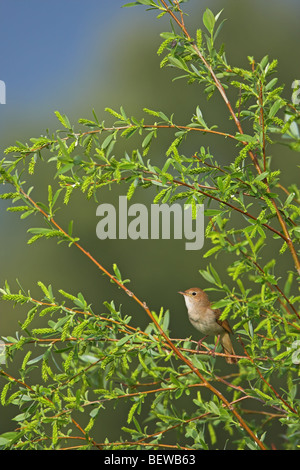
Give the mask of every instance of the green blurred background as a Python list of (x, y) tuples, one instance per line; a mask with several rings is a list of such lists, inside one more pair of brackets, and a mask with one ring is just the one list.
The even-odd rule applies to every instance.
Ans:
[[(2, 0), (0, 8), (2, 23), (0, 34), (1, 60), (0, 79), (6, 81), (6, 105), (0, 105), (1, 152), (16, 141), (29, 142), (29, 138), (44, 135), (47, 128), (53, 131), (60, 127), (53, 111), (58, 110), (67, 115), (73, 124), (81, 117), (91, 119), (93, 107), (100, 121), (111, 118), (103, 111), (106, 106), (117, 109), (122, 105), (129, 116), (142, 117), (144, 107), (174, 114), (176, 123), (186, 124), (199, 104), (209, 125), (217, 122), (221, 130), (230, 131), (232, 124), (228, 122), (225, 106), (217, 96), (208, 102), (196, 85), (189, 86), (182, 80), (171, 82), (176, 73), (171, 69), (160, 69), (156, 52), (161, 40), (158, 33), (169, 30), (169, 19), (156, 20), (154, 12), (146, 12), (144, 7), (120, 8), (126, 0), (43, 0)], [(176, 292), (192, 286), (209, 287), (198, 273), (199, 268), (205, 269), (207, 262), (203, 257), (208, 245), (198, 252), (185, 251), (184, 240), (112, 241), (99, 241), (96, 236), (96, 203), (91, 201), (87, 203), (83, 195), (76, 194), (58, 214), (58, 220), (66, 228), (70, 219), (74, 219), (74, 235), (81, 237), (81, 244), (110, 271), (113, 263), (117, 263), (124, 277), (131, 279), (130, 288), (156, 312), (162, 306), (171, 310), (171, 337), (193, 336), (197, 340), (197, 333), (188, 322), (183, 301)], [(59, 288), (74, 294), (81, 292), (99, 313), (104, 310), (103, 301), (114, 299), (117, 306), (122, 303), (122, 311), (133, 316), (132, 324), (144, 328), (148, 322), (144, 312), (118, 290), (74, 247), (69, 250), (65, 244), (57, 245), (55, 241), (41, 241), (29, 246), (25, 243), (30, 236), (25, 232), (32, 226), (43, 226), (39, 217), (20, 220), (17, 214), (5, 213), (6, 203), (2, 200), (0, 208), (1, 239), (0, 262), (0, 286), (7, 280), (14, 292), (18, 290), (17, 278), (25, 290), (30, 290), (32, 296), (42, 296), (35, 283), (39, 280), (52, 285), (54, 292)], [(271, 60), (277, 57), (279, 83), (286, 83), (284, 97), (291, 98), (293, 80), (300, 78), (299, 48), (300, 3), (296, 0), (267, 0), (263, 2), (256, 0), (209, 0), (205, 2), (192, 0), (183, 7), (189, 15), (185, 21), (192, 36), (198, 26), (202, 28), (202, 13), (207, 6), (215, 13), (224, 8), (223, 17), (227, 18), (219, 40), (225, 43), (228, 62), (235, 66), (247, 66), (247, 55), (253, 55), (257, 61), (267, 54)], [(185, 148), (187, 154), (198, 150), (201, 145), (210, 146), (211, 153), (222, 163), (230, 161), (235, 154), (232, 144), (207, 136), (199, 136), (190, 139)], [(273, 169), (282, 168), (282, 183), (286, 186), (295, 181), (296, 155), (281, 146), (274, 146)], [(18, 322), (24, 319), (27, 310), (1, 302), (0, 307), (0, 336), (11, 334), (20, 329)], [(34, 185), (33, 199), (45, 201), (47, 184), (53, 184), (53, 170), (49, 164), (45, 169), (38, 164), (35, 177), (23, 174), (29, 186)], [(149, 156), (162, 162), (173, 135), (169, 130), (159, 134), (159, 144), (155, 143)], [(126, 194), (127, 187), (121, 185), (110, 191), (106, 189), (97, 195), (99, 202), (116, 203), (119, 195)], [(17, 410), (0, 408), (0, 433), (15, 428), (11, 418)], [(149, 203), (155, 193), (137, 192), (131, 201)], [(225, 283), (230, 283), (226, 270), (226, 263), (212, 261)], [(109, 430), (115, 437), (119, 436), (118, 421), (111, 423)], [(283, 261), (283, 270), (289, 269), (291, 260)], [(124, 141), (116, 148), (122, 154)], [(9, 188), (0, 188), (5, 193)]]

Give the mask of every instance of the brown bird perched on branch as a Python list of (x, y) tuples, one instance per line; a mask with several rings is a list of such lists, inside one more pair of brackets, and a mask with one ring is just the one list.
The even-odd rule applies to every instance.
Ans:
[(191, 323), (195, 328), (205, 335), (198, 343), (198, 348), (205, 338), (210, 335), (217, 335), (218, 337), (216, 344), (212, 351), (214, 352), (219, 340), (226, 355), (225, 358), (228, 363), (232, 364), (238, 362), (234, 351), (230, 337), (232, 331), (227, 320), (220, 320), (221, 311), (219, 309), (215, 310), (213, 309), (206, 293), (199, 288), (190, 288), (183, 292), (178, 292), (184, 296), (184, 298), (188, 312), (188, 316)]

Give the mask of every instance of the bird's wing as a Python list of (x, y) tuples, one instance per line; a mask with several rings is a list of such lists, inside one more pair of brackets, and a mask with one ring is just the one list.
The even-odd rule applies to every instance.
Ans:
[(232, 330), (227, 320), (228, 319), (222, 320), (220, 320), (219, 317), (220, 317), (222, 312), (218, 309), (216, 310), (214, 310), (214, 311), (216, 315), (216, 322), (226, 330), (229, 334), (233, 334)]

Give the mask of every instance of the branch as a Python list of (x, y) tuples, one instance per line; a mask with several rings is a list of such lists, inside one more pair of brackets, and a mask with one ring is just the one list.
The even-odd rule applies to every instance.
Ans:
[[(209, 72), (228, 109), (235, 123), (240, 134), (244, 134), (244, 133), (238, 118), (234, 112), (226, 93), (220, 81), (216, 76), (212, 68), (205, 59), (201, 52), (190, 36), (185, 26), (181, 9), (177, 1), (175, 0), (175, 3), (179, 12), (180, 12), (181, 20), (178, 19), (172, 10), (168, 6), (165, 0), (160, 0), (165, 7), (165, 11), (171, 16), (181, 29), (187, 39), (191, 44), (195, 52)], [(273, 198), (270, 198), (276, 212), (277, 217), (284, 233), (285, 239), (294, 261), (295, 266), (298, 273), (300, 276), (300, 261), (299, 259), (293, 243), (290, 237), (289, 232), (277, 206)], [(249, 155), (259, 175), (263, 174), (256, 157), (252, 151), (248, 151)], [(267, 186), (267, 191), (271, 193), (266, 179), (263, 180)], [(245, 146), (248, 143), (243, 142)]]
[[(211, 385), (204, 376), (182, 353), (172, 342), (168, 336), (163, 330), (149, 308), (148, 307), (145, 302), (141, 301), (135, 294), (131, 292), (105, 268), (87, 251), (77, 242), (72, 243), (99, 268), (98, 269), (104, 273), (128, 295), (143, 309), (154, 324), (159, 332), (176, 356), (190, 368), (199, 378), (205, 387), (218, 397), (221, 402), (230, 410), (243, 428), (262, 450), (266, 450), (266, 448), (259, 438), (254, 433), (238, 412), (218, 389)], [(61, 233), (67, 237), (69, 237), (67, 233), (60, 227), (53, 217), (49, 217), (47, 213), (29, 196), (25, 193), (23, 189), (19, 187), (19, 190), (24, 197), (44, 216), (46, 220), (57, 228)]]
[[(17, 383), (23, 387), (24, 387), (35, 395), (38, 395), (38, 392), (33, 389), (33, 388), (23, 381), (19, 380), (7, 373), (2, 369), (0, 369), (0, 374), (5, 376), (11, 381)], [(92, 444), (100, 449), (100, 446), (91, 438), (86, 435), (86, 433), (75, 419), (71, 416), (70, 417), (70, 418), (74, 425), (78, 428), (88, 441), (90, 441)], [(45, 395), (43, 395), (43, 398), (47, 400), (48, 402), (54, 406), (55, 406), (53, 402)], [(70, 411), (72, 410), (69, 409), (64, 411), (70, 413)]]
[[(179, 180), (174, 179), (171, 181), (179, 186), (187, 187), (198, 192), (203, 195), (229, 207), (234, 210), (248, 217), (253, 220), (257, 221), (257, 217), (254, 216), (247, 211), (241, 209), (228, 202), (221, 199), (207, 192), (202, 189), (198, 189), (193, 186), (189, 184)], [(284, 241), (288, 243), (287, 238), (283, 234), (266, 223), (262, 223), (261, 225), (267, 228), (274, 233), (281, 237)], [(141, 172), (152, 174), (156, 176), (160, 176), (153, 172), (146, 170), (140, 170)], [(144, 178), (145, 181), (153, 181), (151, 178)], [(153, 180), (161, 182), (159, 179)], [(167, 184), (172, 184), (168, 180)], [(211, 189), (208, 186), (207, 189)]]

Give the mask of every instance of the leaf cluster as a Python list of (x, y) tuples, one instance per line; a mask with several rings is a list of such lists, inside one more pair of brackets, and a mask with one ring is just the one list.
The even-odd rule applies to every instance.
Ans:
[[(203, 26), (191, 37), (184, 22), (183, 1), (143, 0), (126, 5), (143, 5), (171, 18), (171, 31), (163, 33), (158, 55), (162, 57), (161, 66), (168, 66), (179, 72), (178, 77), (197, 84), (209, 100), (218, 92), (225, 102), (228, 119), (236, 124), (235, 134), (209, 124), (198, 105), (187, 123), (180, 123), (160, 110), (144, 109), (144, 118), (129, 117), (121, 105), (120, 110), (105, 109), (114, 123), (109, 125), (99, 119), (94, 111), (91, 119), (81, 118), (76, 126), (71, 124), (68, 116), (55, 112), (61, 127), (55, 134), (30, 139), (30, 144), (18, 142), (7, 149), (0, 165), (0, 183), (9, 184), (11, 190), (0, 195), (0, 199), (12, 201), (7, 211), (21, 213), (21, 219), (36, 215), (42, 226), (30, 228), (28, 243), (43, 243), (52, 238), (80, 250), (117, 286), (144, 310), (149, 318), (149, 325), (143, 330), (133, 324), (130, 312), (123, 314), (113, 301), (104, 301), (104, 311), (92, 308), (83, 293), (67, 293), (62, 287), (56, 295), (40, 281), (41, 299), (36, 299), (22, 289), (14, 294), (7, 283), (0, 291), (3, 301), (21, 305), (27, 309), (27, 316), (16, 336), (5, 337), (7, 364), (2, 367), (0, 374), (5, 380), (1, 395), (1, 406), (17, 406), (20, 411), (14, 418), (17, 430), (0, 435), (0, 447), (14, 449), (38, 449), (71, 447), (74, 438), (78, 448), (132, 449), (159, 448), (203, 449), (220, 446), (220, 433), (225, 434), (231, 448), (267, 448), (271, 446), (273, 423), (280, 422), (285, 436), (282, 447), (293, 448), (299, 447), (299, 396), (297, 390), (299, 379), (299, 295), (297, 289), (300, 274), (299, 251), (300, 190), (294, 182), (286, 189), (281, 183), (281, 169), (273, 168), (272, 153), (274, 144), (299, 151), (299, 105), (282, 98), (283, 87), (275, 76), (277, 61), (264, 57), (259, 62), (250, 56), (248, 69), (229, 65), (224, 46), (217, 44), (225, 20), (221, 21), (222, 11), (215, 15), (209, 8), (203, 12)], [(207, 221), (205, 235), (209, 247), (201, 256), (208, 263), (198, 271), (210, 290), (221, 298), (213, 307), (222, 309), (221, 319), (232, 319), (240, 350), (238, 364), (232, 373), (220, 376), (219, 367), (224, 360), (223, 353), (210, 354), (210, 343), (201, 351), (196, 350), (192, 341), (185, 338), (171, 339), (169, 331), (169, 311), (154, 312), (128, 289), (116, 262), (109, 273), (80, 243), (79, 238), (73, 235), (73, 220), (63, 229), (55, 219), (60, 204), (66, 206), (75, 192), (82, 192), (93, 204), (103, 187), (125, 186), (128, 200), (147, 189), (156, 204), (191, 204), (194, 212), (197, 204), (204, 204)], [(114, 440), (96, 438), (99, 420), (110, 406), (118, 407), (127, 405), (127, 420)], [(40, 165), (55, 165), (54, 183), (48, 185), (47, 201), (35, 202), (32, 186), (27, 181)], [(225, 165), (213, 150), (202, 144), (207, 134), (235, 144), (231, 162)], [(157, 164), (153, 163), (153, 143), (166, 130), (173, 133), (172, 142)], [(192, 133), (201, 136), (201, 144), (190, 154), (186, 154), (184, 145)], [(227, 279), (221, 277), (213, 260), (225, 260)], [(21, 353), (22, 360), (16, 377), (10, 371), (11, 363), (15, 364)], [(178, 430), (178, 437), (170, 444), (167, 437)], [(283, 256), (289, 267), (285, 274), (281, 268)], [(227, 96), (228, 90), (236, 96), (232, 105)], [(250, 402), (255, 408), (250, 412), (244, 402)], [(243, 130), (246, 124), (250, 130), (246, 135)], [(127, 143), (134, 141), (133, 151)], [(186, 407), (186, 396), (192, 406)]]

